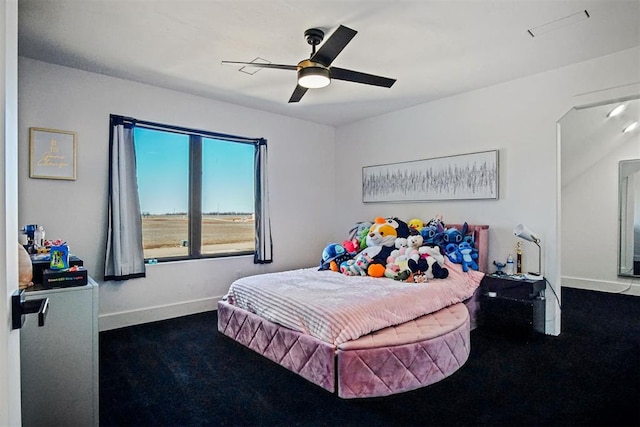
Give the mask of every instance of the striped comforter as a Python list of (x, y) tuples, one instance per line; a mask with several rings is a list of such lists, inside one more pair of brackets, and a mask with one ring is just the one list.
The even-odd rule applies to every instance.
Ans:
[(444, 307), (466, 300), (472, 296), (484, 274), (476, 271), (463, 272), (461, 266), (444, 260), (450, 276), (445, 279), (433, 279), (424, 284), (407, 283), (381, 278), (347, 276), (331, 271), (319, 271), (315, 268), (304, 269), (258, 275), (236, 280), (231, 286), (225, 299), (231, 304), (254, 313), (270, 321), (315, 337), (328, 343), (338, 345), (383, 328), (403, 323), (439, 310)]

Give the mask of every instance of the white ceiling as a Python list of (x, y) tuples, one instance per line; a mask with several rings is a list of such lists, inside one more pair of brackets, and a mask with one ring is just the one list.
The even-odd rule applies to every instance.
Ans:
[[(508, 0), (390, 1), (354, 0), (346, 1), (268, 0), (256, 1), (234, 0), (19, 0), (19, 55), (31, 58), (186, 92), (253, 108), (336, 126), (463, 92), (553, 69), (640, 45), (640, 0)], [(263, 69), (253, 75), (239, 72), (236, 66), (221, 65), (221, 60), (250, 61), (258, 57), (280, 64), (294, 64), (309, 57), (311, 49), (302, 35), (307, 28), (321, 28), (327, 33), (326, 39), (340, 23), (359, 32), (331, 65), (398, 79), (390, 89), (334, 80), (327, 88), (311, 90), (296, 105), (287, 102), (295, 86), (296, 76), (294, 71)], [(591, 18), (533, 37), (526, 31), (583, 11), (587, 10)]]

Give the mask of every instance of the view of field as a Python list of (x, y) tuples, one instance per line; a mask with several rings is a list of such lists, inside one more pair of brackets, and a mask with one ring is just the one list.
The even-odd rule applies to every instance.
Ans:
[[(253, 251), (255, 247), (255, 233), (253, 216), (231, 215), (203, 215), (202, 228), (202, 254), (227, 253), (245, 251)], [(188, 256), (188, 218), (184, 215), (144, 215), (142, 218), (144, 258), (157, 258), (175, 256)]]

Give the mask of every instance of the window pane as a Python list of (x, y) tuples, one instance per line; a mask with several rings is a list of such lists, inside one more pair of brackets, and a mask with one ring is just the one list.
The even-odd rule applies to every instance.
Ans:
[(230, 253), (234, 252), (255, 250), (254, 207), (254, 145), (204, 138), (202, 145), (203, 176), (202, 183), (202, 254)]
[(136, 128), (134, 132), (136, 156), (138, 187), (142, 217), (144, 258), (158, 258), (189, 255), (188, 244), (189, 168), (189, 136), (180, 134), (141, 128)]

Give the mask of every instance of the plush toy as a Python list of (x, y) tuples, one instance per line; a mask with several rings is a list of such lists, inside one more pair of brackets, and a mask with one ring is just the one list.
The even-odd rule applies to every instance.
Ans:
[(458, 245), (451, 243), (446, 245), (445, 249), (445, 253), (449, 260), (454, 263), (461, 263), (461, 253), (458, 252)]
[(423, 246), (419, 248), (420, 257), (417, 261), (411, 258), (408, 262), (409, 268), (416, 274), (423, 274), (428, 279), (436, 278), (437, 279), (442, 279), (448, 277), (449, 273), (448, 269), (444, 265), (444, 255), (440, 252), (440, 248), (436, 245), (432, 246)]
[(475, 261), (478, 257), (478, 252), (467, 239), (457, 245), (452, 243), (447, 245), (446, 250), (447, 256), (451, 262), (461, 264), (463, 271), (468, 272), (469, 268), (476, 270), (479, 268), (477, 262)]
[(435, 245), (426, 245), (419, 248), (419, 251), (422, 257), (427, 256), (432, 258), (442, 267), (444, 267), (445, 257), (441, 252), (439, 246)]
[(464, 272), (467, 272), (470, 268), (474, 270), (478, 270), (478, 265), (476, 261), (475, 261), (478, 257), (478, 252), (468, 241), (464, 241), (458, 245), (458, 251), (461, 255), (461, 261), (462, 267)]
[(366, 276), (368, 268), (372, 260), (365, 254), (361, 252), (355, 256), (355, 258), (347, 260), (341, 263), (339, 267), (341, 273), (348, 276)]
[(358, 239), (354, 238), (351, 240), (345, 240), (342, 244), (342, 245), (347, 253), (354, 255), (360, 250), (359, 246), (359, 242)]
[(411, 272), (408, 266), (408, 262), (407, 249), (408, 251), (407, 239), (398, 237), (395, 241), (395, 248), (386, 260), (385, 277), (391, 278), (397, 280), (405, 280), (410, 276)]
[(362, 222), (364, 223), (360, 223), (360, 225), (358, 228), (357, 233), (355, 237), (357, 240), (359, 244), (359, 250), (361, 250), (367, 247), (366, 240), (366, 238), (369, 232), (370, 228), (373, 224), (369, 222)]
[(412, 273), (406, 281), (406, 282), (413, 283), (426, 283), (428, 279), (427, 278), (424, 274), (420, 273)]
[(349, 234), (349, 240), (352, 240), (360, 235), (364, 229), (369, 229), (372, 224), (370, 223), (372, 222), (358, 222), (350, 229)]
[(385, 268), (385, 272), (384, 276), (396, 280), (404, 281), (408, 279), (412, 272), (408, 265), (408, 259), (406, 255), (400, 255), (396, 257), (390, 256), (387, 263)]
[(413, 259), (417, 262), (420, 257), (419, 248), (423, 245), (424, 241), (421, 235), (413, 231), (407, 239), (407, 247), (408, 245), (407, 254), (408, 259)]
[(421, 229), (421, 234), (424, 240), (424, 244), (443, 246), (443, 236), (445, 230), (441, 222), (436, 224), (432, 224), (426, 225)]
[(501, 262), (498, 262), (494, 260), (493, 263), (494, 266), (496, 266), (496, 272), (493, 274), (500, 276), (505, 275), (505, 272), (501, 270), (506, 267), (506, 264)]
[(328, 245), (324, 248), (320, 262), (319, 270), (326, 270), (339, 271), (339, 267), (341, 263), (351, 258), (351, 255), (347, 253), (343, 246), (339, 244), (333, 243)]
[(467, 234), (468, 230), (468, 226), (466, 222), (463, 225), (462, 230), (458, 230), (456, 227), (445, 228), (442, 238), (441, 249), (446, 253), (448, 253), (447, 248), (448, 245), (451, 244), (459, 245), (465, 238)]
[(445, 244), (449, 244), (451, 243), (458, 244), (462, 242), (468, 230), (468, 226), (466, 222), (463, 225), (462, 231), (457, 229), (458, 228), (453, 227), (445, 229), (443, 237)]
[(392, 217), (390, 218), (386, 218), (386, 222), (396, 229), (397, 235), (398, 237), (402, 237), (405, 238), (409, 236), (409, 232), (410, 230), (408, 224), (396, 217)]
[(436, 215), (436, 216), (429, 220), (425, 225), (426, 226), (437, 226), (435, 227), (441, 226), (443, 229), (447, 227), (446, 226), (444, 222), (443, 223), (442, 215)]
[(391, 225), (382, 217), (378, 217), (372, 225), (366, 238), (367, 247), (361, 251), (358, 255), (362, 254), (368, 257), (371, 261), (367, 269), (368, 275), (374, 277), (383, 277), (386, 269), (386, 261), (389, 256), (395, 247), (395, 241), (398, 236), (396, 229)]
[(417, 218), (414, 218), (409, 221), (408, 222), (407, 224), (410, 230), (416, 230), (419, 234), (424, 226), (424, 225), (423, 221)]
[[(399, 238), (396, 238), (394, 246), (396, 248), (390, 253), (390, 258), (396, 258), (400, 256), (406, 255), (408, 247), (408, 241), (406, 238), (402, 238), (398, 237)], [(392, 262), (388, 260), (387, 260), (387, 262)]]

